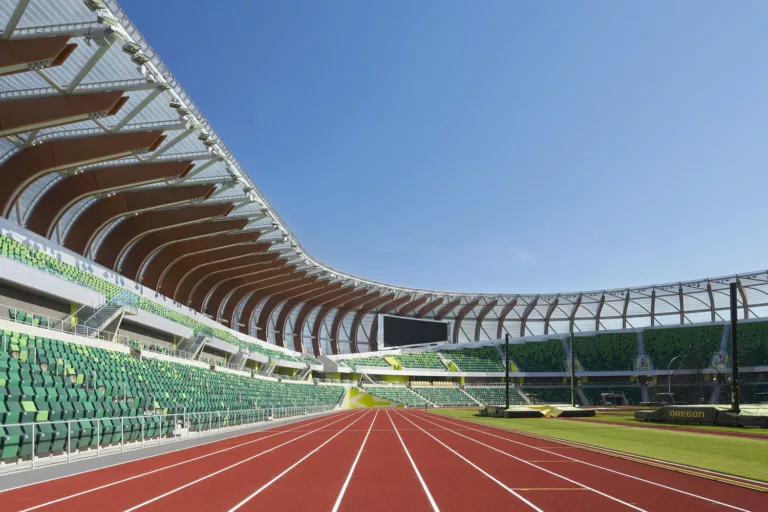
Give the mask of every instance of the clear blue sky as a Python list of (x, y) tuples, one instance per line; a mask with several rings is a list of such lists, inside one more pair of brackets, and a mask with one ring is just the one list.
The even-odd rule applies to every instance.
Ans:
[(648, 284), (758, 270), (768, 263), (768, 67), (767, 2), (544, 2), (431, 0), (371, 2), (350, 1), (233, 1), (212, 3), (198, 0), (125, 1), (121, 4), (311, 254), (335, 268), (394, 284), (447, 290), (497, 292), (557, 292)]

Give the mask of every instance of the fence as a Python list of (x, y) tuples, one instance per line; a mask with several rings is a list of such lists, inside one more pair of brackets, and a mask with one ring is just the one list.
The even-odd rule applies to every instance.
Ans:
[[(7, 434), (2, 442), (2, 459), (4, 463), (0, 465), (0, 474), (42, 467), (141, 448), (247, 428), (248, 426), (280, 419), (303, 416), (332, 410), (336, 405), (317, 405), (196, 413), (157, 414), (104, 418), (95, 418), (52, 421), (40, 421), (32, 423), (0, 424), (0, 432), (4, 429)], [(15, 457), (11, 454), (14, 447), (17, 451)]]

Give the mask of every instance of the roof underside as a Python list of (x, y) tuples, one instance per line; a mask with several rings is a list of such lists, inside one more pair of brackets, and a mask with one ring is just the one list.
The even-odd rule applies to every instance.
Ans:
[(766, 271), (699, 281), (616, 290), (540, 295), (454, 293), (392, 286), (340, 272), (310, 257), (169, 71), (114, 0), (17, 0), (0, 3), (0, 196), (0, 211), (7, 219), (212, 317), (233, 328), (301, 351), (307, 338), (318, 352), (322, 338), (329, 340), (334, 353), (343, 339), (354, 352), (361, 331), (368, 348), (376, 346), (376, 312), (453, 320), (453, 338), (490, 339), (508, 333), (518, 336), (726, 320), (729, 282), (738, 281), (743, 317), (765, 316), (768, 305), (768, 275)]

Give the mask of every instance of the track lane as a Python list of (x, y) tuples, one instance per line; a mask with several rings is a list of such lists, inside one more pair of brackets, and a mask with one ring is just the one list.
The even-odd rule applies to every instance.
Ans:
[(503, 452), (495, 451), (487, 446), (477, 444), (460, 432), (455, 433), (441, 426), (425, 421), (419, 414), (403, 413), (404, 419), (412, 423), (415, 427), (427, 430), (430, 434), (480, 467), (535, 506), (542, 508), (547, 505), (555, 505), (559, 508), (571, 508), (600, 511), (615, 510), (633, 510), (644, 512), (643, 508), (637, 507), (633, 504), (617, 498), (610, 494), (601, 492), (584, 483), (581, 479), (565, 478), (556, 472), (530, 461), (505, 456)]
[(103, 501), (94, 499), (94, 493), (106, 492), (109, 497), (121, 486), (133, 482), (140, 482), (144, 486), (149, 479), (157, 480), (169, 473), (183, 473), (186, 467), (237, 454), (240, 450), (264, 443), (267, 439), (281, 438), (293, 432), (323, 424), (339, 418), (338, 413), (318, 418), (313, 418), (264, 430), (158, 455), (152, 456), (70, 476), (46, 481), (5, 491), (0, 494), (0, 502), (9, 510), (37, 510), (52, 506), (65, 510), (70, 500), (80, 498), (82, 503), (104, 505)]
[(567, 448), (553, 441), (546, 441), (472, 422), (420, 412), (416, 414), (436, 423), (448, 426), (476, 426), (468, 432), (464, 429), (461, 433), (496, 448), (529, 460), (567, 460), (571, 463), (553, 462), (540, 464), (565, 476), (578, 479), (586, 484), (646, 508), (663, 509), (674, 503), (683, 510), (768, 510), (768, 494), (664, 469), (621, 459), (577, 448)]
[[(244, 504), (239, 511), (276, 510), (291, 512), (305, 512), (309, 510), (331, 510), (344, 483), (350, 468), (367, 434), (372, 427), (376, 417), (376, 412), (368, 412), (360, 421), (324, 446), (259, 494)], [(252, 487), (252, 483), (247, 481), (248, 487)], [(286, 499), (287, 495), (296, 498)]]
[(230, 510), (251, 494), (253, 490), (267, 483), (286, 469), (323, 443), (344, 429), (361, 420), (366, 413), (352, 412), (340, 422), (322, 427), (287, 445), (249, 460), (244, 458), (230, 467), (216, 469), (202, 477), (188, 481), (183, 486), (167, 491), (126, 510), (128, 512), (135, 510), (148, 511), (173, 510), (219, 511)]
[(384, 410), (379, 412), (372, 429), (370, 437), (351, 479), (350, 484), (342, 497), (338, 510), (342, 512), (357, 512), (363, 510), (367, 512), (390, 512), (398, 506), (403, 510), (426, 511), (433, 510), (427, 495), (422, 487), (388, 416), (388, 411)]
[(92, 507), (94, 503), (99, 503), (100, 510), (107, 511), (125, 510), (158, 495), (214, 472), (248, 458), (256, 458), (273, 450), (278, 450), (288, 446), (307, 435), (311, 431), (325, 428), (330, 425), (344, 421), (345, 416), (337, 416), (313, 424), (303, 425), (296, 429), (283, 431), (269, 438), (261, 438), (258, 442), (245, 446), (166, 471), (158, 475), (136, 479), (69, 500), (61, 506), (62, 510), (83, 510)]
[(444, 512), (452, 511), (463, 512), (470, 510), (495, 511), (506, 511), (513, 510), (530, 511), (535, 509), (507, 490), (456, 454), (447, 449), (427, 433), (415, 427), (404, 418), (401, 412), (396, 412), (391, 415), (395, 427), (400, 433), (435, 500), (440, 510)]

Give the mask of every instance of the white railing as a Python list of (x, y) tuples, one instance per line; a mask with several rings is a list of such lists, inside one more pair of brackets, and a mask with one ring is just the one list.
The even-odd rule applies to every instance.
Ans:
[(102, 331), (80, 324), (72, 323), (70, 316), (64, 319), (51, 317), (35, 313), (2, 304), (0, 304), (0, 308), (6, 308), (10, 311), (25, 313), (37, 318), (41, 321), (35, 324), (34, 320), (29, 322), (23, 321), (18, 319), (16, 314), (7, 316), (8, 320), (15, 323), (71, 334), (85, 333), (87, 337), (104, 341), (115, 341), (127, 345), (128, 338), (124, 336), (118, 336), (113, 332)]
[(17, 457), (6, 459), (0, 466), (0, 474), (42, 467), (157, 445), (176, 442), (246, 428), (250, 426), (275, 420), (304, 416), (333, 410), (336, 405), (317, 405), (195, 413), (157, 414), (104, 418), (94, 418), (7, 424), (0, 425), (7, 432), (3, 451), (18, 443)]
[[(74, 324), (69, 320), (50, 317), (14, 308), (6, 305), (0, 304), (0, 309), (5, 308), (31, 315), (41, 320), (40, 323), (28, 322), (17, 319), (16, 315), (8, 315), (8, 320), (14, 323), (51, 330), (51, 331), (72, 334), (98, 340), (117, 343), (130, 348), (134, 348), (130, 342), (132, 341), (129, 337), (122, 335), (116, 335), (114, 332), (102, 331), (91, 328), (82, 324)], [(195, 360), (195, 354), (166, 347), (159, 347), (163, 350), (152, 350), (149, 348), (152, 343), (139, 340), (132, 340), (142, 346), (137, 348), (149, 352), (162, 354), (186, 360)]]

